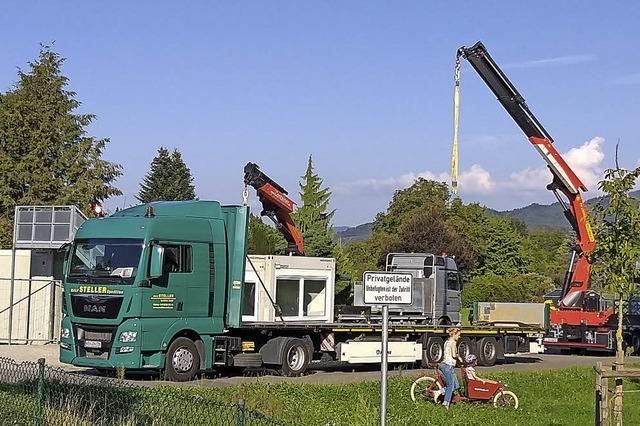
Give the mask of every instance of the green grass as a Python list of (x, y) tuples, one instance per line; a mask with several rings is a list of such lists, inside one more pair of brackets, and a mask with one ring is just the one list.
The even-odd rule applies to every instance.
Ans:
[[(344, 385), (315, 385), (290, 383), (270, 384), (265, 381), (227, 388), (209, 388), (204, 386), (184, 387), (163, 385), (146, 388), (109, 389), (109, 397), (87, 397), (86, 390), (73, 392), (70, 387), (59, 387), (60, 393), (50, 395), (52, 404), (45, 409), (45, 416), (51, 424), (65, 418), (75, 424), (93, 424), (98, 420), (105, 424), (201, 424), (236, 425), (237, 410), (229, 404), (245, 398), (248, 409), (257, 410), (285, 424), (334, 426), (341, 425), (365, 426), (378, 424), (379, 408), (379, 383), (375, 381)], [(520, 406), (518, 410), (495, 408), (490, 404), (457, 404), (448, 411), (431, 403), (413, 403), (408, 392), (415, 375), (389, 379), (388, 425), (420, 425), (424, 424), (473, 425), (572, 425), (594, 424), (594, 396), (595, 374), (591, 368), (573, 368), (561, 370), (530, 372), (507, 372), (487, 374), (487, 377), (504, 381), (519, 396)], [(32, 424), (35, 405), (35, 398), (10, 385), (0, 387), (0, 424)], [(624, 400), (625, 424), (640, 424), (640, 393), (628, 393)], [(625, 390), (640, 390), (640, 380), (625, 382)], [(246, 423), (252, 425), (271, 424), (267, 421)], [(108, 406), (100, 405), (104, 400)]]
[[(446, 411), (443, 407), (428, 403), (413, 404), (408, 393), (414, 376), (389, 379), (388, 425), (446, 424), (451, 425), (572, 425), (593, 424), (595, 408), (595, 373), (589, 368), (572, 368), (563, 370), (489, 374), (489, 378), (499, 379), (509, 384), (509, 389), (518, 395), (520, 402), (519, 410), (493, 408), (492, 404), (459, 404)], [(341, 385), (255, 384), (223, 389), (190, 389), (191, 392), (214, 395), (218, 398), (232, 400), (242, 396), (255, 407), (277, 419), (284, 419), (307, 425), (374, 425), (378, 423), (379, 398), (379, 385), (375, 382), (364, 382), (359, 384)], [(640, 393), (629, 393), (624, 400), (625, 424), (640, 424)], [(626, 381), (626, 390), (640, 389), (640, 383)]]

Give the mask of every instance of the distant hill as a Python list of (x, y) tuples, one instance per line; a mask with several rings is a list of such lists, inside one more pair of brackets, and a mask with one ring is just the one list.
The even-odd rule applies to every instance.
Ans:
[(534, 203), (527, 206), (511, 210), (503, 211), (499, 211), (491, 210), (491, 212), (499, 216), (508, 216), (525, 222), (528, 228), (563, 228), (570, 229), (570, 224), (564, 216), (563, 210), (560, 204), (557, 202), (549, 205)]
[(367, 239), (370, 235), (372, 231), (373, 222), (369, 222), (353, 227), (338, 226), (333, 228), (337, 235), (337, 237), (343, 244), (346, 243), (356, 241), (361, 241)]
[[(509, 216), (523, 221), (530, 229), (541, 228), (555, 228), (570, 229), (569, 223), (564, 216), (562, 208), (558, 202), (550, 204), (542, 204), (534, 203), (527, 206), (511, 210), (503, 211), (497, 211), (492, 209), (488, 209), (491, 213), (501, 216)], [(369, 222), (354, 227), (340, 226), (333, 227), (338, 237), (343, 243), (365, 240), (371, 234), (373, 223)], [(605, 199), (605, 197), (596, 197), (585, 201), (588, 206), (593, 205), (600, 201)], [(632, 197), (640, 198), (640, 190), (631, 192)]]
[[(559, 228), (570, 229), (570, 224), (564, 216), (562, 208), (558, 202), (546, 205), (534, 203), (524, 207), (506, 211), (491, 211), (499, 216), (509, 216), (521, 220), (526, 223), (528, 227), (532, 229), (539, 228)], [(601, 196), (589, 199), (584, 203), (588, 206), (592, 206), (601, 201), (606, 202), (606, 197)], [(640, 199), (640, 190), (629, 193), (635, 197)]]

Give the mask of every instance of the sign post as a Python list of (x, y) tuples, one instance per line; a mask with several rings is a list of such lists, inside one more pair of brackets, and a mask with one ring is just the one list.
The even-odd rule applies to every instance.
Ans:
[(368, 271), (363, 274), (363, 281), (364, 303), (368, 305), (382, 306), (382, 322), (381, 375), (381, 389), (380, 422), (381, 426), (386, 426), (387, 386), (388, 356), (388, 304), (412, 304), (413, 276), (409, 273), (399, 273)]

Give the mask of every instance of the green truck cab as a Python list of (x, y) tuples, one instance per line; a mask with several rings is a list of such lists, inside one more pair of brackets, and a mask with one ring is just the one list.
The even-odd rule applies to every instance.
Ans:
[(222, 206), (216, 201), (189, 201), (185, 202), (157, 202), (125, 209), (107, 217), (88, 220), (80, 228), (67, 252), (64, 274), (64, 316), (62, 322), (60, 345), (60, 362), (100, 369), (164, 369), (168, 379), (187, 380), (199, 371), (213, 366), (213, 337), (240, 325), (249, 209), (245, 206)]

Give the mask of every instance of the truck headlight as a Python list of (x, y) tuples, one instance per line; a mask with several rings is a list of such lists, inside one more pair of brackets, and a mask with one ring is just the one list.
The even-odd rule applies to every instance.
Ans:
[(70, 336), (70, 329), (68, 328), (62, 328), (60, 337), (63, 339), (68, 339)]
[(124, 343), (135, 342), (137, 337), (137, 331), (125, 331), (120, 334), (120, 339), (119, 337), (120, 342)]

